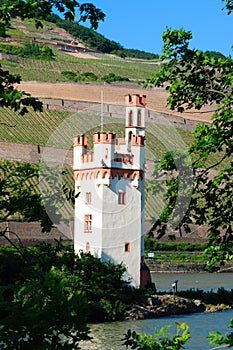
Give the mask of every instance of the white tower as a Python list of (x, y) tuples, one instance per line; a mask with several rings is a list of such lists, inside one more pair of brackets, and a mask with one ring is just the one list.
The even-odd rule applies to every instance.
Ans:
[(74, 248), (77, 254), (81, 250), (91, 253), (103, 261), (109, 260), (117, 264), (123, 262), (127, 269), (127, 276), (131, 279), (134, 286), (142, 286), (149, 282), (145, 278), (141, 263), (144, 253), (144, 147), (145, 117), (146, 95), (125, 95), (126, 109), (125, 139), (117, 139), (115, 133), (102, 131), (94, 133), (93, 138), (94, 147), (93, 152), (87, 152), (87, 138), (83, 135), (74, 137), (74, 164), (75, 190), (80, 193), (75, 202)]

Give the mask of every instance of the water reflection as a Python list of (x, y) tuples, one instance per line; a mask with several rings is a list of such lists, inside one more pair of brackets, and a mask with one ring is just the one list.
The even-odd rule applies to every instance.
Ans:
[(84, 342), (80, 344), (82, 350), (127, 350), (122, 344), (121, 340), (128, 329), (134, 330), (140, 333), (144, 333), (153, 334), (155, 327), (160, 329), (163, 325), (171, 325), (170, 331), (173, 335), (176, 330), (175, 322), (185, 322), (189, 323), (191, 338), (186, 344), (185, 349), (190, 350), (204, 350), (213, 348), (214, 346), (209, 345), (209, 342), (206, 338), (210, 331), (220, 331), (224, 334), (229, 331), (228, 326), (231, 318), (233, 318), (233, 310), (226, 311), (215, 313), (204, 313), (182, 316), (173, 316), (154, 319), (135, 321), (129, 321), (91, 325), (92, 336), (93, 338), (92, 342)]

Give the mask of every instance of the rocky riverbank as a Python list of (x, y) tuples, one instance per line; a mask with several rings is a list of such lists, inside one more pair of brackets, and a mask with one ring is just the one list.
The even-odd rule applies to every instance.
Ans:
[(203, 312), (210, 312), (221, 311), (226, 309), (230, 309), (231, 307), (223, 304), (215, 305), (207, 305), (200, 300), (193, 300), (172, 295), (168, 294), (163, 295), (155, 295), (148, 297), (143, 297), (139, 300), (137, 304), (131, 305), (127, 307), (125, 320), (135, 320), (175, 315), (182, 315)]

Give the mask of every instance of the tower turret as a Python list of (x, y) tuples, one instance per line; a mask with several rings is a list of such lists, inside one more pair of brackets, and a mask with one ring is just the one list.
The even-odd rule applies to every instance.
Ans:
[(73, 138), (73, 148), (74, 146), (73, 155), (73, 167), (76, 168), (78, 167), (82, 156), (86, 154), (87, 154), (87, 137), (84, 135), (78, 135)]
[(145, 136), (145, 115), (146, 99), (146, 95), (132, 94), (125, 95), (126, 112), (125, 125), (125, 139), (128, 146), (129, 151), (130, 150), (132, 139), (132, 135), (140, 135)]

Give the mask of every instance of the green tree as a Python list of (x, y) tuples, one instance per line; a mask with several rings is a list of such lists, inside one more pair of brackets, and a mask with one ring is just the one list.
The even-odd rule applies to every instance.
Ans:
[[(181, 112), (193, 108), (199, 110), (204, 106), (211, 103), (215, 108), (210, 125), (199, 124), (194, 133), (194, 140), (185, 155), (175, 152), (166, 152), (158, 164), (154, 172), (155, 178), (150, 184), (152, 191), (160, 191), (161, 181), (156, 181), (156, 177), (164, 171), (168, 174), (164, 181), (167, 203), (160, 217), (154, 224), (153, 229), (156, 229), (160, 236), (165, 233), (170, 223), (176, 228), (183, 226), (188, 230), (188, 223), (209, 224), (209, 247), (206, 253), (210, 255), (210, 265), (217, 262), (221, 265), (228, 261), (233, 259), (233, 203), (232, 199), (233, 185), (233, 163), (231, 158), (233, 149), (233, 113), (232, 109), (233, 99), (232, 89), (233, 85), (232, 76), (233, 62), (232, 58), (218, 57), (195, 50), (189, 49), (189, 42), (192, 37), (192, 33), (183, 29), (175, 30), (167, 28), (163, 35), (164, 46), (162, 52), (163, 65), (160, 72), (148, 80), (147, 84), (153, 84), (158, 87), (165, 86), (169, 94), (167, 102), (171, 109)], [(162, 333), (155, 330), (155, 336), (141, 335), (135, 332), (128, 331), (123, 341), (125, 345), (137, 350), (168, 349), (181, 349), (188, 339), (187, 328), (184, 332), (184, 338), (181, 344), (176, 343), (176, 336), (169, 339), (162, 328)], [(221, 347), (233, 347), (233, 333), (223, 335), (219, 332), (211, 332), (208, 338), (212, 344), (217, 344)], [(222, 0), (229, 15), (233, 10), (233, 0)], [(188, 183), (185, 174), (191, 165), (193, 169), (192, 183)], [(209, 165), (208, 160), (213, 155), (218, 154), (218, 160)], [(191, 201), (188, 210), (184, 212), (181, 207)], [(215, 175), (210, 177), (210, 170), (215, 169)], [(233, 327), (232, 319), (229, 326)], [(193, 161), (190, 165), (190, 156)]]
[(46, 45), (39, 45), (32, 43), (26, 43), (24, 47), (21, 50), (21, 55), (24, 57), (28, 57), (41, 59), (50, 60), (54, 58), (53, 50)]
[(232, 14), (231, 13), (233, 9), (233, 1), (231, 0), (222, 0), (225, 4), (225, 8), (228, 12), (228, 14)]
[(105, 14), (92, 3), (81, 3), (75, 0), (67, 0), (59, 1), (55, 0), (49, 1), (32, 1), (16, 0), (10, 1), (4, 0), (0, 2), (0, 23), (2, 28), (6, 27), (11, 22), (11, 17), (16, 16), (20, 17), (22, 20), (27, 19), (31, 19), (35, 21), (36, 27), (43, 26), (41, 21), (47, 19), (49, 15), (51, 15), (55, 9), (64, 16), (65, 19), (71, 20), (75, 20), (75, 11), (79, 11), (79, 21), (85, 22), (86, 20), (90, 21), (91, 27), (97, 29), (99, 21), (104, 21)]
[(9, 247), (0, 249), (0, 340), (10, 349), (75, 349), (80, 341), (89, 338), (89, 332), (86, 325), (88, 321), (102, 321), (119, 319), (124, 314), (126, 302), (132, 299), (133, 291), (123, 277), (125, 270), (124, 266), (101, 261), (90, 254), (75, 254), (71, 246), (58, 241), (54, 246), (42, 243), (36, 247), (22, 248), (23, 254), (18, 254), (18, 250)]
[[(232, 199), (233, 183), (232, 179), (233, 171), (232, 153), (233, 149), (233, 109), (232, 78), (233, 62), (232, 58), (221, 58), (209, 57), (199, 50), (189, 48), (189, 42), (192, 37), (191, 32), (183, 29), (175, 30), (167, 28), (163, 35), (164, 44), (162, 58), (164, 62), (159, 72), (147, 82), (159, 87), (166, 85), (166, 89), (169, 93), (168, 104), (172, 110), (182, 112), (193, 108), (199, 110), (206, 105), (211, 105), (215, 109), (210, 124), (199, 123), (193, 134), (194, 139), (186, 154), (179, 154), (171, 152), (166, 152), (158, 164), (155, 175), (161, 170), (168, 172), (165, 181), (167, 203), (159, 219), (154, 225), (154, 229), (158, 229), (159, 234), (164, 234), (170, 224), (174, 222), (173, 229), (183, 227), (188, 230), (190, 223), (209, 226), (209, 246), (208, 250), (210, 266), (217, 262), (221, 264), (233, 259), (233, 203)], [(151, 184), (152, 189), (156, 190), (157, 183), (156, 178)], [(182, 210), (182, 206), (186, 205), (190, 202), (187, 211)], [(190, 176), (186, 175), (190, 169)], [(213, 154), (215, 161), (212, 160)]]
[[(43, 179), (39, 179), (39, 170), (42, 165), (36, 164), (25, 163), (5, 161), (0, 161), (0, 195), (1, 199), (0, 208), (0, 222), (5, 222), (16, 214), (29, 221), (40, 221), (42, 226), (43, 231), (49, 232), (51, 230), (53, 223), (59, 223), (61, 218), (56, 212), (56, 205), (60, 198), (62, 189), (57, 188), (56, 196), (48, 193), (48, 196), (43, 199), (37, 188), (39, 181), (50, 182), (55, 186), (57, 179), (52, 175), (48, 169), (44, 166), (45, 173)], [(51, 212), (53, 215), (54, 222), (49, 218), (44, 207), (45, 203), (50, 207)], [(7, 238), (5, 229), (0, 233)]]
[(20, 349), (24, 350), (28, 349), (52, 349), (76, 349), (80, 341), (90, 339), (88, 335), (87, 318), (87, 310), (88, 302), (84, 294), (78, 287), (78, 278), (71, 274), (64, 265), (61, 269), (54, 267), (43, 273), (39, 270), (33, 277), (33, 273), (29, 279), (23, 282), (19, 281), (12, 290), (13, 296), (7, 303), (5, 293), (10, 287), (1, 288), (1, 302), (2, 310), (8, 315), (0, 321), (1, 326), (0, 330), (1, 342), (7, 349)]
[(110, 40), (106, 38), (102, 35), (98, 33), (94, 30), (83, 26), (76, 22), (72, 22), (67, 20), (63, 20), (56, 15), (52, 15), (48, 17), (48, 20), (54, 23), (56, 23), (59, 27), (63, 28), (68, 31), (71, 35), (84, 42), (89, 45), (88, 46), (88, 47), (102, 52), (105, 53), (109, 53), (114, 50), (118, 50), (122, 48), (120, 44), (114, 41)]
[(204, 54), (209, 57), (213, 57), (217, 59), (220, 58), (226, 58), (222, 53), (214, 51), (205, 51)]

